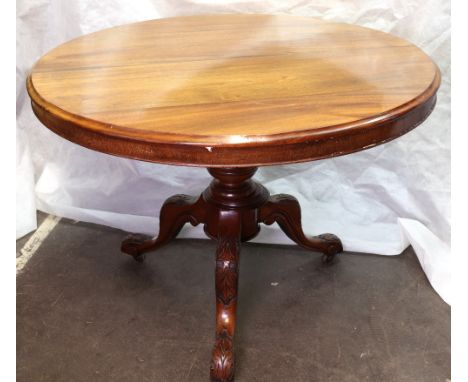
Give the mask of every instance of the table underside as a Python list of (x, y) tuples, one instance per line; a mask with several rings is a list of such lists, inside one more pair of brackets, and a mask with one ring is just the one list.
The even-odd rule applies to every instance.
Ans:
[(209, 168), (208, 170), (214, 178), (208, 188), (198, 197), (180, 194), (171, 197), (165, 201), (160, 212), (160, 227), (158, 235), (152, 239), (147, 239), (140, 235), (132, 235), (122, 242), (122, 251), (134, 257), (137, 261), (142, 262), (146, 252), (154, 250), (166, 244), (177, 235), (188, 221), (193, 225), (204, 224), (204, 231), (211, 238), (217, 241), (215, 269), (216, 305), (216, 318), (215, 343), (213, 349), (210, 370), (211, 380), (225, 382), (234, 380), (234, 354), (233, 349), (236, 315), (240, 243), (254, 238), (260, 230), (259, 222), (270, 225), (276, 222), (288, 237), (302, 247), (323, 253), (323, 263), (331, 263), (335, 255), (343, 250), (341, 242), (334, 234), (324, 234), (307, 238), (301, 229), (301, 216), (300, 205), (295, 197), (284, 194), (270, 195), (266, 188), (251, 179), (258, 168), (252, 167), (243, 168)]

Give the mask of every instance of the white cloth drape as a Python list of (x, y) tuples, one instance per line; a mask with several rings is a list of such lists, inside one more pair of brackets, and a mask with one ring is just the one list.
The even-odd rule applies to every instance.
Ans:
[[(348, 2), (337, 0), (302, 1), (296, 0), (275, 1), (151, 0), (130, 1), (126, 0), (76, 1), (54, 0), (18, 0), (17, 8), (17, 237), (22, 236), (36, 227), (34, 208), (64, 217), (108, 225), (130, 231), (153, 234), (157, 231), (159, 208), (166, 197), (179, 192), (198, 194), (210, 180), (206, 170), (145, 163), (111, 156), (86, 149), (60, 138), (41, 125), (32, 112), (25, 87), (25, 81), (28, 71), (39, 57), (58, 44), (83, 34), (120, 24), (148, 19), (192, 14), (226, 12), (295, 14), (357, 24), (389, 32), (413, 42), (431, 56), (441, 68), (443, 78), (436, 108), (428, 120), (415, 130), (395, 141), (361, 152), (341, 157), (302, 164), (260, 168), (257, 177), (274, 193), (283, 192), (295, 195), (302, 204), (304, 231), (310, 235), (333, 231), (342, 238), (346, 250), (395, 256), (412, 244), (431, 283), (445, 301), (449, 301), (450, 189), (450, 2), (443, 0), (363, 0)], [(274, 226), (265, 228), (255, 241), (278, 243), (291, 242)], [(183, 230), (181, 237), (204, 237), (199, 227)]]

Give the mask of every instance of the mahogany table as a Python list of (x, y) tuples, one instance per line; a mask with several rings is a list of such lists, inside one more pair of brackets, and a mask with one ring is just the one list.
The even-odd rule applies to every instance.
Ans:
[(215, 271), (216, 297), (216, 334), (211, 365), (211, 379), (230, 382), (234, 376), (233, 340), (236, 317), (238, 266), (240, 243), (256, 236), (260, 229), (259, 223), (278, 223), (287, 236), (304, 248), (323, 253), (324, 262), (328, 262), (343, 249), (340, 240), (332, 233), (306, 238), (301, 227), (300, 205), (292, 195), (269, 195), (268, 189), (251, 179), (258, 166), (301, 162), (341, 155), (372, 147), (400, 136), (417, 126), (430, 114), (436, 103), (436, 92), (440, 83), (440, 72), (430, 58), (415, 46), (394, 36), (359, 26), (326, 22), (310, 18), (287, 16), (224, 14), (161, 19), (115, 27), (75, 39), (52, 50), (37, 62), (28, 78), (27, 85), (35, 114), (44, 125), (66, 139), (94, 150), (125, 157), (166, 164), (207, 167), (214, 180), (200, 196), (176, 195), (166, 200), (161, 209), (159, 235), (147, 241), (136, 235), (123, 241), (121, 250), (141, 262), (145, 252), (159, 248), (176, 236), (185, 223), (202, 224), (207, 235), (218, 242)]

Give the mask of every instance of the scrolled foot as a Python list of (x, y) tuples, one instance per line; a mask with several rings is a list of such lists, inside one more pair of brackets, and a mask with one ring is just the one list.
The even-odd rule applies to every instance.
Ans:
[(323, 241), (322, 250), (323, 253), (322, 258), (322, 263), (328, 264), (332, 263), (334, 259), (337, 254), (343, 251), (343, 247), (340, 239), (334, 234), (326, 233), (313, 237), (313, 239), (319, 240)]
[(121, 251), (133, 257), (135, 261), (142, 263), (144, 261), (145, 257), (144, 253), (147, 248), (152, 246), (154, 242), (154, 239), (150, 239), (146, 236), (138, 234), (133, 234), (126, 237), (123, 241), (121, 245)]
[(210, 372), (211, 380), (217, 382), (231, 382), (234, 378), (234, 371), (235, 369), (234, 364), (233, 341), (226, 330), (218, 335), (217, 339), (216, 339), (212, 354), (212, 358), (210, 368)]

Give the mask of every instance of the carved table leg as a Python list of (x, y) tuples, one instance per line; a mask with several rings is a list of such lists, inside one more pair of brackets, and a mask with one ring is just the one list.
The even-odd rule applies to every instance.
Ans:
[(213, 381), (222, 382), (232, 381), (234, 377), (234, 364), (233, 341), (235, 326), (237, 298), (238, 276), (238, 263), (240, 247), (241, 233), (241, 224), (240, 213), (233, 210), (220, 211), (218, 245), (216, 255), (216, 268), (215, 273), (216, 295), (216, 334), (210, 370), (210, 374)]
[(147, 241), (137, 236), (132, 236), (123, 241), (121, 250), (141, 262), (143, 253), (160, 247), (176, 236), (187, 221), (194, 225), (204, 223), (205, 234), (218, 241), (216, 256), (215, 281), (216, 291), (216, 333), (210, 368), (210, 374), (213, 381), (222, 382), (231, 382), (234, 378), (234, 360), (233, 345), (236, 315), (240, 241), (249, 241), (260, 231), (259, 223), (272, 224), (276, 221), (281, 228), (291, 239), (304, 248), (321, 251), (324, 255), (323, 259), (327, 262), (331, 261), (336, 253), (343, 250), (341, 242), (335, 235), (325, 234), (309, 238), (304, 235), (301, 226), (301, 213), (299, 203), (294, 197), (282, 194), (271, 196), (266, 188), (251, 179), (257, 169), (252, 168), (209, 168), (208, 170), (214, 179), (198, 199), (185, 195), (176, 195), (166, 200), (160, 212), (160, 229), (157, 237)]
[(140, 235), (131, 235), (122, 242), (121, 251), (132, 256), (141, 263), (144, 259), (144, 253), (158, 248), (166, 244), (178, 234), (184, 225), (188, 222), (195, 226), (200, 223), (204, 223), (206, 212), (205, 203), (202, 197), (197, 198), (182, 194), (171, 196), (166, 200), (163, 205), (160, 212), (160, 226), (158, 236), (151, 239), (147, 239)]
[(259, 221), (269, 225), (277, 222), (280, 227), (287, 236), (299, 245), (307, 249), (315, 250), (323, 253), (322, 260), (327, 263), (332, 261), (335, 255), (343, 250), (342, 244), (339, 238), (332, 234), (324, 234), (307, 238), (303, 232), (301, 225), (301, 212), (299, 203), (295, 197), (285, 194), (278, 194), (270, 197), (269, 201), (259, 209)]

